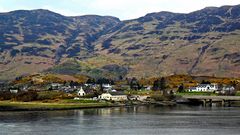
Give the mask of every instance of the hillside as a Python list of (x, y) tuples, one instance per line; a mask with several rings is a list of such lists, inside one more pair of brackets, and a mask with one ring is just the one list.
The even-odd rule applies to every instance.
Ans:
[(39, 72), (45, 72), (65, 74), (80, 74), (89, 75), (95, 77), (101, 76), (110, 77), (124, 76), (151, 77), (167, 76), (173, 74), (206, 75), (224, 77), (240, 77), (240, 5), (235, 6), (211, 7), (187, 14), (183, 14), (167, 12), (151, 13), (139, 18), (133, 20), (121, 21), (117, 18), (108, 16), (101, 16), (93, 15), (73, 17), (68, 17), (46, 10), (38, 10), (26, 11), (22, 10), (5, 13), (0, 13), (0, 80), (12, 79), (17, 76)]

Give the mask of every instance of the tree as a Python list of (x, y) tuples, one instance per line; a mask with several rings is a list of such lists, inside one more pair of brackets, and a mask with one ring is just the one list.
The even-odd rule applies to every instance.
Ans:
[(134, 90), (136, 90), (140, 89), (140, 86), (138, 81), (134, 76), (131, 80), (130, 84), (130, 88)]
[(178, 92), (184, 92), (184, 85), (182, 83), (178, 88)]
[(104, 78), (99, 78), (96, 83), (99, 84), (111, 84), (111, 80)]
[(100, 87), (100, 91), (103, 92), (104, 88), (103, 89), (103, 84), (101, 82)]
[(70, 81), (70, 86), (73, 87), (74, 86), (74, 82), (72, 81)]
[(88, 84), (95, 84), (95, 79), (90, 79), (90, 78), (85, 82)]
[(231, 85), (235, 88), (237, 86), (237, 82), (235, 81), (231, 81), (230, 84)]
[(123, 76), (121, 74), (119, 77), (119, 80), (123, 80)]
[(202, 80), (201, 84), (211, 84), (211, 82), (209, 81)]
[(158, 79), (154, 81), (153, 86), (153, 90), (155, 91), (160, 90), (160, 80)]
[(16, 96), (16, 100), (19, 101), (28, 102), (32, 101), (37, 100), (38, 95), (36, 91), (29, 91), (27, 92), (22, 92), (17, 94)]
[(160, 90), (165, 90), (166, 88), (166, 81), (164, 77), (162, 77), (160, 81)]
[(154, 81), (153, 86), (153, 90), (156, 90), (154, 91), (159, 90), (160, 90), (164, 91), (166, 88), (166, 81), (164, 77), (160, 78), (162, 79), (158, 79)]

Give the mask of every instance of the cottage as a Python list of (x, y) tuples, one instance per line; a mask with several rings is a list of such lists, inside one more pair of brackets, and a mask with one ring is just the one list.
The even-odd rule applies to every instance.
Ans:
[(120, 93), (104, 93), (100, 95), (99, 96), (98, 98), (102, 100), (107, 100), (120, 101), (124, 101), (128, 99), (127, 96), (127, 95)]
[(110, 93), (103, 93), (97, 97), (100, 99), (103, 100), (111, 100), (112, 96)]
[(216, 84), (199, 84), (199, 85), (195, 87), (192, 87), (188, 90), (191, 92), (213, 92), (218, 90), (218, 85)]
[(236, 89), (232, 86), (225, 86), (221, 89), (224, 91), (234, 91)]
[(10, 93), (11, 93), (15, 94), (19, 92), (19, 89), (17, 88), (11, 88), (9, 89)]
[(52, 90), (56, 90), (60, 88), (62, 85), (63, 84), (57, 83), (52, 83), (50, 87), (51, 87)]
[(147, 86), (146, 89), (147, 90), (151, 90), (153, 88), (151, 86)]
[(86, 95), (86, 94), (82, 87), (81, 87), (78, 92), (78, 96), (82, 96)]
[(235, 93), (235, 88), (232, 86), (224, 86), (218, 91), (217, 92), (218, 94), (229, 95), (234, 95)]
[(134, 100), (143, 101), (148, 100), (146, 99), (150, 97), (146, 95), (133, 95), (129, 97), (130, 100)]
[(112, 87), (110, 84), (102, 84), (103, 90), (106, 91), (111, 91)]

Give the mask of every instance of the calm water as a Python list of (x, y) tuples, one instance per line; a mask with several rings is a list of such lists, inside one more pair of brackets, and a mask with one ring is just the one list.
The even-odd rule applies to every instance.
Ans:
[(117, 108), (89, 109), (83, 110), (57, 111), (22, 112), (0, 112), (0, 135), (122, 135), (126, 134), (133, 135), (240, 135), (240, 108), (220, 108), (214, 107), (210, 108), (182, 106), (170, 107), (139, 106), (141, 107)]

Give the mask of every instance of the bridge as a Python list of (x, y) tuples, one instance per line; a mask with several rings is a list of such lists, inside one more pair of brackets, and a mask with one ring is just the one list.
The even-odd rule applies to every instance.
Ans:
[(239, 101), (240, 103), (240, 96), (206, 96), (194, 95), (196, 96), (190, 95), (184, 95), (186, 96), (182, 96), (182, 97), (191, 101), (201, 101), (203, 104), (203, 106), (207, 106), (208, 103), (210, 107), (211, 105), (212, 107), (212, 103), (221, 103), (222, 106), (227, 106), (225, 105), (231, 106), (232, 102), (234, 102)]

